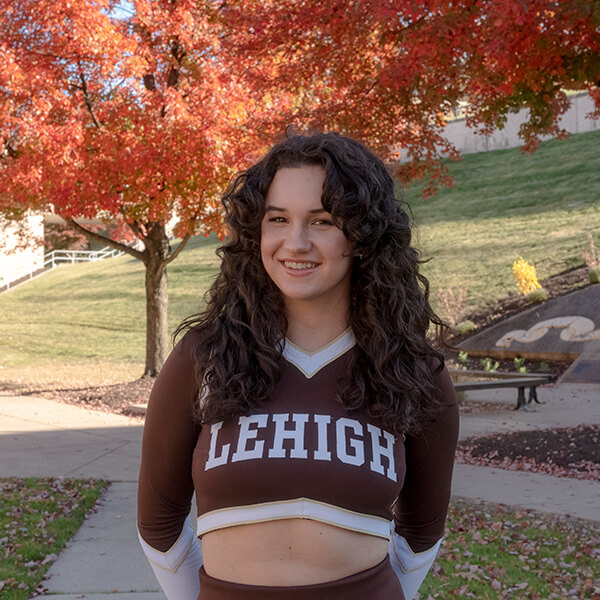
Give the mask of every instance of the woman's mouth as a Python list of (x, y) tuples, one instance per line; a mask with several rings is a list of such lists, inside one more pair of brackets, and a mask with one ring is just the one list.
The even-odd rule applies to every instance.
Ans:
[(293, 261), (283, 260), (281, 262), (285, 268), (295, 271), (302, 271), (316, 268), (320, 264), (315, 262), (303, 261)]

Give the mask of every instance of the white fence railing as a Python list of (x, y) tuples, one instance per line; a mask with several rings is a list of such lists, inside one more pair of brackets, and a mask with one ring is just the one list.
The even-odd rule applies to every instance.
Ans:
[(74, 264), (80, 262), (94, 262), (100, 260), (121, 256), (125, 253), (107, 246), (99, 250), (92, 250), (88, 251), (80, 250), (76, 251), (70, 250), (55, 250), (45, 255), (44, 258), (43, 266), (38, 266), (30, 270), (25, 271), (15, 276), (8, 282), (3, 282), (0, 278), (0, 292), (6, 291), (18, 285), (34, 278), (62, 264)]
[(45, 255), (44, 260), (44, 268), (53, 268), (61, 264), (74, 264), (77, 262), (94, 262), (98, 260), (120, 256), (125, 253), (107, 246), (99, 250), (92, 251), (55, 250)]

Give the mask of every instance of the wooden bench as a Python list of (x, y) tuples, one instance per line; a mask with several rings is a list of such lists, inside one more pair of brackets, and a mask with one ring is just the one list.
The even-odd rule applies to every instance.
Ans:
[[(450, 377), (484, 377), (487, 379), (468, 382), (454, 382), (454, 387), (457, 392), (460, 391), (494, 389), (512, 387), (518, 389), (517, 402), (515, 410), (523, 409), (527, 411), (529, 406), (533, 401), (538, 404), (545, 404), (537, 397), (537, 386), (547, 384), (557, 380), (555, 375), (540, 374), (494, 373), (484, 371), (476, 371), (458, 370), (449, 369)], [(525, 393), (526, 388), (530, 388), (528, 398), (526, 398)]]

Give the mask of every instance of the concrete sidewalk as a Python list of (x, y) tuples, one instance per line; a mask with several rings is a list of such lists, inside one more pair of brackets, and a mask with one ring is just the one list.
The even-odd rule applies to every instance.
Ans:
[[(37, 398), (0, 396), (0, 477), (49, 476), (106, 478), (112, 482), (97, 512), (89, 517), (66, 549), (50, 569), (46, 595), (55, 600), (107, 600), (107, 593), (117, 600), (165, 600), (137, 542), (135, 513), (137, 476), (139, 464), (142, 426), (139, 420), (87, 410), (82, 408)], [(543, 475), (463, 465), (456, 465), (452, 495), (563, 514), (600, 521), (600, 483), (557, 478)], [(496, 411), (461, 416), (461, 438), (506, 431), (600, 423), (600, 385), (569, 385), (538, 388), (539, 396), (546, 404), (535, 407), (535, 412)], [(470, 392), (468, 397), (491, 401), (514, 402), (515, 389)]]
[(0, 477), (89, 477), (109, 479), (112, 483), (103, 497), (98, 511), (90, 515), (67, 547), (51, 567), (44, 585), (48, 590), (46, 595), (56, 600), (105, 600), (108, 594), (119, 600), (166, 600), (138, 543), (136, 527), (136, 494), (143, 425), (140, 420), (88, 410), (75, 406), (38, 398), (0, 396)]

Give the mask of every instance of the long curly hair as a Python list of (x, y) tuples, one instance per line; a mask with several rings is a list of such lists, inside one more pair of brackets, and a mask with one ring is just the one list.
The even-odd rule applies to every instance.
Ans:
[(196, 375), (200, 388), (196, 416), (205, 423), (232, 418), (246, 413), (269, 398), (280, 377), (281, 347), (287, 328), (283, 297), (263, 267), (260, 251), (261, 223), (265, 213), (265, 198), (278, 168), (320, 164), (326, 173), (322, 193), (322, 203), (353, 245), (355, 255), (351, 280), (350, 323), (356, 340), (346, 377), (338, 383), (338, 399), (349, 411), (363, 408), (397, 434), (413, 431), (436, 410), (438, 403), (433, 382), (434, 373), (443, 367), (443, 356), (427, 334), (432, 323), (439, 334), (445, 326), (429, 305), (429, 282), (419, 271), (421, 260), (418, 252), (411, 246), (411, 220), (394, 193), (394, 182), (382, 162), (361, 143), (335, 133), (292, 136), (275, 145), (264, 158), (234, 179), (222, 198), (229, 237), (217, 252), (222, 261), (220, 271), (208, 293), (205, 312), (186, 318), (174, 335), (190, 330), (199, 332), (201, 342), (195, 346)]

